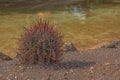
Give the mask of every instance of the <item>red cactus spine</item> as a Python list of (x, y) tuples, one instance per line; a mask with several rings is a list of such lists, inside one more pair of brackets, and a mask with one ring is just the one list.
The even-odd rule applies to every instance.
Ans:
[(44, 63), (53, 63), (58, 62), (62, 55), (62, 49), (61, 51), (62, 43), (62, 36), (55, 27), (50, 25), (47, 21), (40, 21), (42, 20), (39, 21), (35, 24), (31, 25), (29, 29), (25, 28), (25, 30), (21, 37), (19, 41), (20, 42), (19, 51), (20, 58), (20, 62), (24, 64), (29, 64)]

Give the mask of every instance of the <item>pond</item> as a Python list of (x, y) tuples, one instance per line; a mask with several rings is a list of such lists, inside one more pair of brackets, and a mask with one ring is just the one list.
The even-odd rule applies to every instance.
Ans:
[(29, 26), (31, 22), (33, 22), (39, 18), (43, 19), (44, 20), (49, 20), (51, 24), (53, 24), (57, 27), (58, 27), (60, 31), (64, 34), (64, 42), (70, 41), (70, 42), (74, 43), (76, 47), (80, 50), (94, 48), (98, 45), (104, 42), (107, 42), (112, 41), (118, 39), (120, 39), (120, 5), (118, 4), (100, 4), (98, 5), (92, 5), (91, 8), (87, 9), (79, 5), (75, 5), (63, 6), (46, 8), (42, 9), (35, 6), (15, 7), (0, 7), (0, 52), (4, 52), (6, 54), (12, 56), (10, 57), (14, 57), (16, 53), (18, 47), (18, 43), (17, 38), (19, 38), (20, 34), (22, 33), (24, 25), (25, 26)]

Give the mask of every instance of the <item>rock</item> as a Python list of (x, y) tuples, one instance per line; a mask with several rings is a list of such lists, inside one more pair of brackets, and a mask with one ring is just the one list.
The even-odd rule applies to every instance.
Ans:
[(120, 45), (120, 40), (115, 40), (111, 42), (113, 43), (112, 44), (118, 45), (119, 43)]
[(116, 47), (120, 44), (120, 40), (115, 40), (110, 43), (105, 44), (100, 47), (102, 48), (118, 48)]
[(117, 48), (115, 44), (109, 44), (105, 46), (107, 47), (105, 48)]
[(73, 43), (69, 42), (66, 42), (63, 47), (64, 51), (67, 51), (65, 52), (70, 51), (76, 51), (77, 50), (75, 46), (74, 47)]
[(70, 68), (69, 73), (73, 73), (74, 72), (72, 68), (71, 70)]
[(112, 44), (116, 45), (117, 48), (120, 48), (120, 40), (115, 40), (111, 42), (113, 43)]
[(106, 65), (104, 66), (107, 66), (111, 64), (108, 62), (104, 64)]
[(102, 46), (100, 47), (103, 48), (117, 48), (115, 44), (111, 43), (107, 44), (105, 44)]
[(93, 70), (94, 68), (95, 67), (90, 67), (90, 70)]
[(12, 58), (10, 58), (10, 57), (6, 55), (1, 52), (0, 53), (0, 59), (5, 60), (12, 60)]

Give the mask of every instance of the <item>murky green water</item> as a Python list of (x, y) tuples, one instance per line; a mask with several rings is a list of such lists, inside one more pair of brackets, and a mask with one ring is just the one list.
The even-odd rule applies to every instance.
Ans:
[(120, 39), (120, 5), (116, 4), (104, 4), (100, 5), (94, 5), (89, 9), (82, 8), (78, 6), (65, 6), (59, 7), (52, 9), (46, 9), (42, 10), (38, 8), (39, 9), (35, 9), (35, 7), (29, 7), (31, 6), (23, 7), (5, 8), (0, 8), (0, 47), (0, 51), (5, 53), (13, 57), (17, 50), (16, 50), (18, 46), (17, 40), (14, 38), (19, 38), (19, 36), (22, 32), (23, 30), (23, 26), (27, 26), (32, 22), (39, 18), (42, 18), (43, 20), (47, 19), (48, 20), (57, 27), (58, 27), (60, 31), (64, 34), (64, 42), (69, 41), (75, 44), (75, 46), (79, 49), (86, 49), (91, 48), (103, 42), (106, 42), (111, 41), (116, 39)]
[(65, 41), (70, 41), (74, 43), (79, 49), (84, 49), (92, 47), (99, 44), (103, 42), (111, 41), (120, 38), (120, 20), (119, 21), (120, 15), (120, 6), (118, 5), (110, 5), (104, 4), (106, 5), (92, 6), (94, 7), (88, 10), (87, 10), (83, 8), (83, 9), (79, 7), (73, 6), (69, 9), (65, 11), (60, 11), (53, 13), (52, 14), (50, 18), (52, 21), (53, 22), (58, 25), (65, 35)]

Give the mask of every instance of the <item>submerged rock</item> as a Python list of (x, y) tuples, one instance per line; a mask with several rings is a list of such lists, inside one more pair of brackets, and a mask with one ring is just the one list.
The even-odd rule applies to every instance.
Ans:
[(10, 58), (10, 57), (6, 55), (1, 52), (0, 53), (0, 59), (5, 60), (12, 60), (12, 58)]
[(111, 44), (119, 45), (120, 44), (120, 40), (115, 40), (111, 42), (113, 43)]
[(77, 50), (73, 43), (69, 42), (66, 42), (63, 46), (64, 51), (67, 51), (65, 52), (70, 51), (76, 51)]
[(117, 47), (120, 43), (120, 40), (115, 40), (110, 43), (106, 44), (105, 43), (102, 47), (101, 45), (101, 48), (119, 48)]
[(117, 48), (115, 44), (106, 44), (101, 47), (102, 48)]

